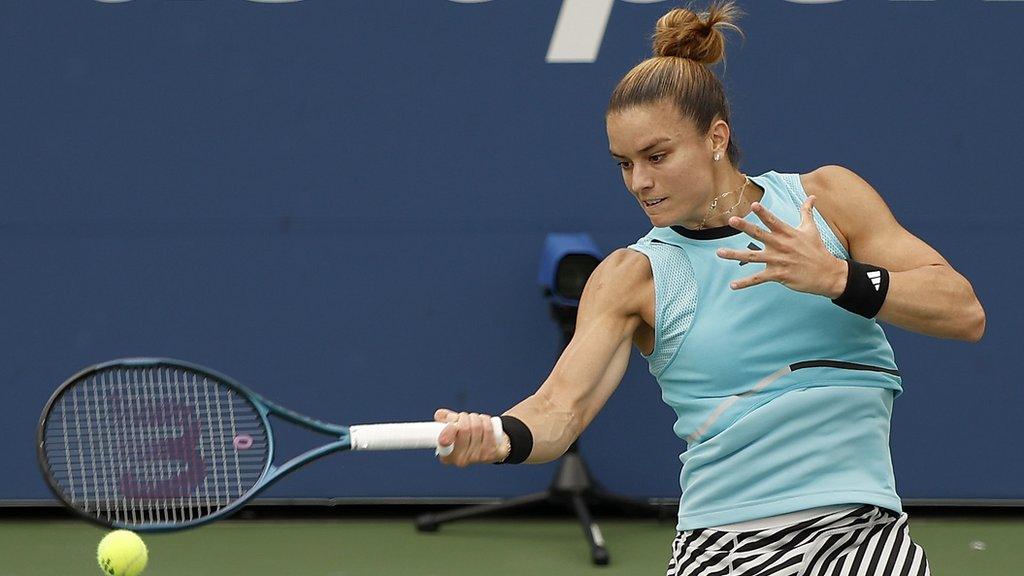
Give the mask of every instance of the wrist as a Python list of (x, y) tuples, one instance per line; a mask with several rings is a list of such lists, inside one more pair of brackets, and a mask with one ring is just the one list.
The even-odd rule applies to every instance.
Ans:
[(837, 298), (832, 299), (833, 303), (849, 311), (867, 318), (874, 318), (880, 311), (885, 301), (889, 286), (889, 273), (885, 268), (855, 261), (851, 259), (846, 262), (849, 269), (844, 290)]
[(525, 423), (514, 417), (509, 415), (503, 415), (501, 419), (505, 439), (507, 440), (506, 445), (508, 449), (507, 455), (497, 463), (504, 464), (519, 464), (525, 462), (532, 452), (533, 442), (532, 433)]
[(829, 280), (826, 290), (825, 296), (832, 300), (839, 298), (845, 290), (847, 285), (850, 267), (848, 260), (842, 260), (837, 258), (833, 258), (833, 264), (831, 272), (828, 276)]

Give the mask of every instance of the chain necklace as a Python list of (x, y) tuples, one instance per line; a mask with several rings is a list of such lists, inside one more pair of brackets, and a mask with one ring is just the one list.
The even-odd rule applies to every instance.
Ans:
[(744, 180), (743, 184), (736, 189), (725, 192), (716, 196), (711, 202), (702, 221), (698, 227), (697, 230), (705, 229), (707, 220), (717, 206), (719, 200), (738, 190), (740, 192), (737, 200), (731, 207), (722, 213), (722, 215), (730, 215), (736, 207), (742, 202), (749, 179), (743, 174)]

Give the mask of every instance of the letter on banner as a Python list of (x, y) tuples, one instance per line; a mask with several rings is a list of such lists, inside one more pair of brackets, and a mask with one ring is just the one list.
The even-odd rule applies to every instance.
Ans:
[[(546, 57), (546, 63), (592, 63), (596, 61), (613, 5), (615, 0), (564, 0), (561, 7)], [(632, 3), (643, 4), (660, 2), (664, 0), (625, 0)]]

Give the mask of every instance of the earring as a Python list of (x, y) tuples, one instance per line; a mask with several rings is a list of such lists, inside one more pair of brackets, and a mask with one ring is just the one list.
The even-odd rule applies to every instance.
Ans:
[(721, 157), (720, 153), (716, 152), (714, 156), (714, 161), (716, 162), (720, 160), (721, 158)]

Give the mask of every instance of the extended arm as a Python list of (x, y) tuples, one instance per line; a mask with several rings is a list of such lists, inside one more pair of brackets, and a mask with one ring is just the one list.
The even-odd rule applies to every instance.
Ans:
[[(644, 255), (628, 250), (618, 250), (603, 261), (590, 277), (582, 296), (574, 335), (550, 374), (537, 391), (505, 412), (525, 423), (532, 435), (534, 445), (526, 462), (537, 463), (553, 460), (561, 456), (593, 419), (617, 387), (627, 367), (633, 335), (641, 324), (641, 308), (653, 299), (653, 280), (649, 263)], [(440, 442), (445, 445), (455, 442), (455, 451), (442, 462), (463, 466), (474, 463), (498, 461), (505, 456), (487, 435), (486, 415), (460, 415), (440, 409), (435, 419), (452, 423), (441, 433)]]

